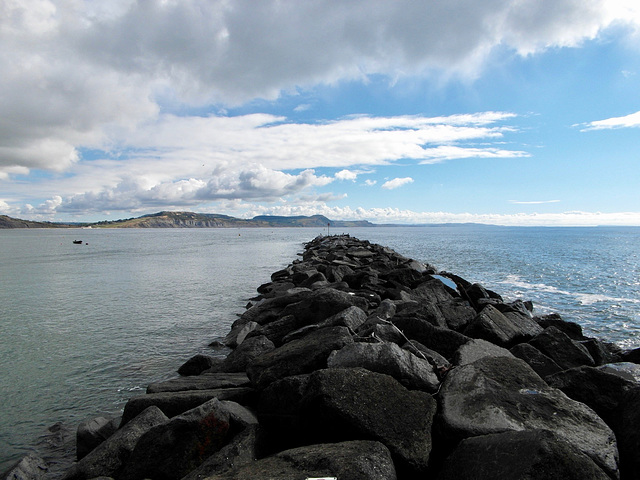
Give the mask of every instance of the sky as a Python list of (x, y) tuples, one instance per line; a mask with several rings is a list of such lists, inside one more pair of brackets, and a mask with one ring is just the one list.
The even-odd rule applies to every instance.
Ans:
[(368, 220), (375, 223), (428, 223), (473, 222), (506, 225), (640, 225), (640, 4), (635, 0), (304, 0), (0, 0), (0, 214), (26, 219), (52, 221), (95, 221), (128, 218), (165, 210), (219, 213), (245, 218), (261, 215), (324, 215), (333, 220)]

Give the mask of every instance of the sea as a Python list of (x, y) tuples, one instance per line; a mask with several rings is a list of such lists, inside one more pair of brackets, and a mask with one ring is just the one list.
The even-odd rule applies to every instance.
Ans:
[(224, 336), (261, 284), (270, 281), (270, 274), (297, 260), (306, 243), (319, 235), (343, 233), (389, 247), (400, 253), (489, 288), (509, 300), (532, 300), (537, 314), (559, 313), (564, 319), (580, 323), (586, 333), (627, 349), (640, 347), (640, 227), (505, 227), (474, 225), (414, 227), (324, 228), (188, 229), (20, 229), (0, 231), (0, 473), (26, 453), (56, 446), (55, 434), (74, 432), (79, 422), (96, 416), (119, 416), (128, 398), (145, 393), (147, 384), (175, 377), (177, 368), (196, 353), (223, 356), (229, 351), (208, 345)]

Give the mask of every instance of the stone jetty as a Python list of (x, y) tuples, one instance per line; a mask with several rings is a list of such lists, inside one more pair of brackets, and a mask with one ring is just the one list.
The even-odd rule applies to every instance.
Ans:
[[(530, 301), (509, 301), (480, 285), (403, 256), (388, 248), (343, 235), (319, 237), (308, 243), (299, 259), (272, 275), (220, 342), (233, 350), (225, 358), (197, 354), (180, 367), (177, 378), (149, 385), (147, 393), (128, 400), (121, 419), (95, 418), (82, 423), (77, 430), (77, 461), (64, 475), (64, 480), (80, 480), (109, 477), (118, 480), (285, 479), (334, 478), (342, 480), (375, 479), (571, 480), (640, 478), (640, 381), (640, 351), (623, 351), (608, 343), (584, 336), (581, 327), (556, 315), (535, 316)], [(41, 479), (47, 466), (31, 455), (9, 472), (6, 478)]]

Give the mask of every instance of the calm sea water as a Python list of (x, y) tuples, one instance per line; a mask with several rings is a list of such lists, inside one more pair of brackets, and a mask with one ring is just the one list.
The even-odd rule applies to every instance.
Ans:
[[(291, 263), (306, 242), (325, 231), (313, 228), (278, 229), (90, 230), (0, 230), (0, 471), (29, 450), (46, 428), (59, 421), (74, 428), (80, 421), (94, 416), (118, 414), (129, 397), (142, 393), (148, 383), (169, 378), (186, 359), (199, 352), (212, 353), (208, 343), (225, 333), (259, 285), (268, 281), (271, 273)], [(508, 298), (533, 300), (538, 313), (558, 312), (566, 319), (581, 323), (586, 332), (628, 348), (640, 346), (640, 228), (525, 228), (452, 226), (344, 229), (330, 233), (345, 233), (390, 247), (403, 254), (480, 283)], [(82, 239), (83, 245), (73, 245), (73, 239)]]

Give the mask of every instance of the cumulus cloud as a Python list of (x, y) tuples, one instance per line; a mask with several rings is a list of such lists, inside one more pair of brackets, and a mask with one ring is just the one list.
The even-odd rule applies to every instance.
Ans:
[(395, 178), (384, 183), (381, 187), (381, 188), (391, 190), (391, 189), (395, 189), (410, 183), (412, 183), (415, 181), (410, 177), (406, 177), (402, 178)]
[(582, 125), (582, 131), (596, 130), (640, 127), (640, 111), (628, 115), (590, 122)]
[(321, 186), (330, 183), (333, 179), (323, 176), (317, 176), (313, 170), (307, 169), (296, 175), (271, 170), (261, 165), (256, 165), (238, 171), (218, 169), (207, 180), (191, 178), (184, 180), (169, 181), (157, 183), (144, 177), (129, 177), (111, 188), (106, 188), (96, 192), (88, 192), (71, 196), (64, 202), (58, 202), (58, 212), (98, 212), (106, 210), (137, 211), (152, 207), (189, 207), (212, 201), (231, 200), (274, 201), (281, 197), (296, 194), (314, 186)]
[(341, 180), (348, 180), (353, 181), (357, 180), (358, 172), (351, 171), (349, 170), (343, 169), (334, 175), (336, 179)]
[(578, 2), (574, 0), (539, 0), (480, 2), (469, 0), (415, 2), (410, 0), (372, 0), (348, 2), (311, 0), (303, 2), (287, 1), (166, 0), (93, 2), (58, 0), (4, 0), (0, 6), (0, 106), (0, 174), (5, 177), (17, 169), (65, 170), (78, 161), (79, 148), (106, 148), (114, 144), (113, 131), (135, 131), (138, 126), (155, 119), (163, 102), (194, 105), (237, 104), (257, 98), (273, 99), (284, 91), (347, 79), (362, 79), (375, 74), (396, 76), (437, 73), (475, 77), (495, 47), (506, 48), (524, 55), (559, 46), (576, 46), (617, 22), (637, 27), (640, 22), (640, 7), (632, 0)]

